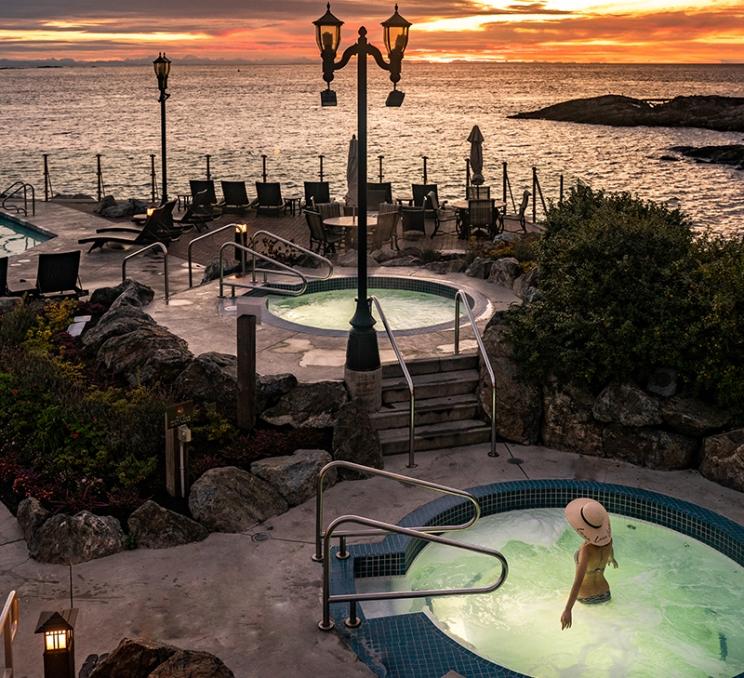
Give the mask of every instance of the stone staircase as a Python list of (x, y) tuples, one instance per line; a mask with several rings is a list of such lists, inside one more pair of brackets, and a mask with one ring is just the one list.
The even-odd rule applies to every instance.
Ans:
[[(490, 441), (490, 425), (481, 419), (481, 411), (476, 392), (479, 379), (478, 355), (462, 355), (444, 358), (410, 360), (406, 363), (415, 385), (416, 393), (415, 452), (481, 443)], [(373, 424), (379, 433), (383, 454), (388, 455), (408, 452), (410, 395), (405, 378), (399, 364), (384, 364), (382, 370), (382, 409), (371, 416)]]

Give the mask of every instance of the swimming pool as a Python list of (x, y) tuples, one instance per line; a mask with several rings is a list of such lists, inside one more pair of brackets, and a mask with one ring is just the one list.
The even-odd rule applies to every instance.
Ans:
[[(695, 505), (638, 489), (589, 481), (512, 481), (473, 489), (484, 515), (475, 528), (449, 538), (499, 548), (509, 561), (509, 577), (502, 587), (490, 595), (449, 597), (361, 604), (364, 622), (356, 631), (336, 626), (354, 650), (377, 675), (402, 678), (441, 676), (453, 669), (467, 678), (479, 676), (718, 676), (729, 678), (744, 671), (744, 527)], [(334, 563), (333, 590), (350, 591), (487, 585), (494, 577), (495, 561), (395, 535), (379, 543), (350, 546), (351, 559)], [(574, 605), (572, 629), (561, 632), (559, 619), (574, 576), (573, 553), (581, 541), (565, 523), (561, 508), (578, 495), (599, 499), (611, 512), (618, 568), (606, 572), (614, 598), (607, 604), (594, 606)], [(425, 505), (402, 520), (403, 526), (465, 522), (471, 509), (457, 500), (445, 499)], [(349, 611), (340, 603), (332, 614), (339, 623)]]
[(0, 214), (0, 256), (7, 256), (19, 254), (51, 238), (47, 235), (37, 230), (24, 225), (12, 218), (4, 214)]

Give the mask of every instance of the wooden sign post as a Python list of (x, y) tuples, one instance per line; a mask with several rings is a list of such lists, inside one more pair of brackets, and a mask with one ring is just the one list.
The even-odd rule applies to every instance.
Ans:
[(177, 404), (167, 408), (165, 415), (166, 442), (165, 457), (166, 489), (171, 496), (184, 499), (188, 493), (188, 449), (191, 438), (191, 431), (188, 425), (192, 419), (193, 411), (193, 405), (191, 401)]
[(237, 417), (238, 427), (243, 430), (251, 430), (255, 427), (256, 419), (256, 324), (257, 320), (255, 315), (240, 315), (237, 320), (237, 366), (238, 388)]

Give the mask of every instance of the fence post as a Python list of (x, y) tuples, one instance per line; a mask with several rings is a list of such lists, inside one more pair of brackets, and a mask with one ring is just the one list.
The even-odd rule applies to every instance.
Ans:
[(250, 430), (254, 428), (256, 419), (256, 315), (239, 315), (237, 322), (237, 365), (238, 393), (236, 406), (238, 427), (243, 430)]
[(317, 156), (319, 157), (320, 167), (319, 175), (320, 179), (320, 182), (323, 182), (324, 178), (324, 172), (323, 167), (324, 155), (320, 154), (322, 155)]
[(466, 201), (468, 198), (468, 190), (470, 186), (470, 159), (466, 157), (465, 161), (466, 165)]
[(205, 155), (206, 159), (206, 177), (207, 181), (211, 181), (211, 167), (210, 163), (211, 157), (210, 153)]
[(267, 155), (263, 154), (262, 155), (262, 172), (263, 182), (266, 183), (267, 181), (267, 172), (266, 165)]
[(508, 181), (508, 171), (507, 162), (503, 160), (502, 165), (502, 191), (503, 195), (502, 198), (505, 206), (507, 201)]
[(534, 165), (532, 168), (532, 223), (535, 224), (536, 222), (536, 211), (537, 202), (536, 204), (537, 192), (537, 169)]
[(384, 155), (380, 155), (378, 156), (379, 166), (379, 182), (383, 184), (383, 163)]
[(156, 178), (155, 163), (155, 154), (150, 154), (150, 158), (151, 170), (150, 174), (151, 178), (151, 201), (154, 202), (156, 201), (157, 186)]
[(563, 204), (562, 203), (564, 198), (564, 175), (560, 173), (560, 182), (559, 199), (559, 203)]
[(48, 154), (43, 154), (44, 172), (44, 184), (45, 202), (48, 202), (49, 198), (49, 192), (50, 184), (48, 164)]
[(97, 196), (98, 202), (101, 202), (103, 195), (103, 185), (101, 163), (101, 153), (96, 154), (97, 166)]
[(423, 162), (423, 183), (426, 184), (428, 183), (427, 178), (428, 178), (427, 171), (427, 164), (428, 156), (422, 156)]

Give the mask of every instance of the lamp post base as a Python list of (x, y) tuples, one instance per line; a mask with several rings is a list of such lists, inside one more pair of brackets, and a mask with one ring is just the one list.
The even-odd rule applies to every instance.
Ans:
[(368, 371), (355, 371), (346, 366), (344, 374), (345, 382), (350, 393), (351, 398), (359, 403), (362, 408), (369, 412), (379, 411), (382, 404), (382, 369), (381, 367)]

